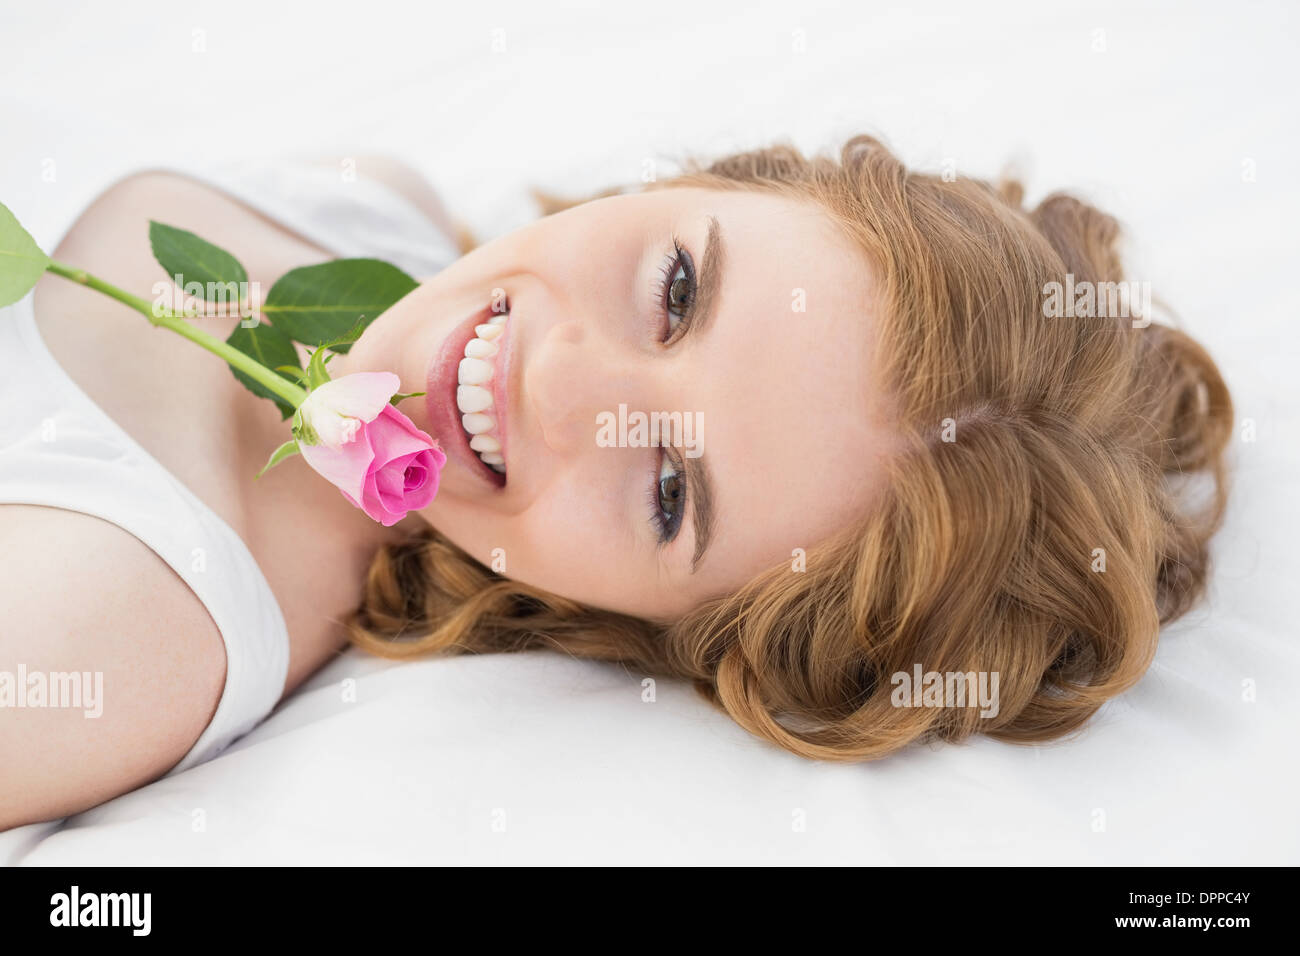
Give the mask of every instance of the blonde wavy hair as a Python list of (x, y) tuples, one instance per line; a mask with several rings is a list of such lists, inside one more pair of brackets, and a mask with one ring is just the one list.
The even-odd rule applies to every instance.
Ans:
[[(1066, 194), (1053, 194), (1029, 210), (1020, 184), (940, 177), (907, 170), (876, 138), (855, 136), (835, 156), (806, 157), (789, 144), (749, 151), (704, 164), (689, 159), (678, 177), (634, 188), (759, 190), (816, 203), (855, 240), (881, 281), (881, 380), (897, 401), (903, 450), (887, 463), (884, 493), (845, 532), (808, 550), (803, 572), (784, 564), (667, 626), (594, 609), (495, 574), (432, 529), (375, 555), (361, 604), (346, 622), (355, 645), (386, 658), (408, 658), (436, 652), (496, 652), (548, 647), (581, 657), (620, 662), (638, 674), (683, 678), (750, 732), (806, 757), (839, 760), (877, 759), (918, 740), (958, 741), (979, 731), (1009, 743), (1042, 742), (1077, 730), (1108, 699), (1137, 683), (1153, 658), (1160, 626), (1186, 612), (1205, 589), (1208, 540), (1221, 522), (1226, 502), (1224, 452), (1232, 431), (1232, 400), (1215, 364), (1200, 345), (1168, 324), (1136, 328), (1128, 318), (1044, 318), (1047, 282), (1123, 282), (1117, 220)], [(1000, 674), (997, 716), (983, 718), (974, 707), (900, 707), (891, 702), (891, 674), (925, 671)], [(535, 192), (546, 214), (578, 204)], [(1198, 474), (1203, 487), (1196, 503), (1184, 479)]]

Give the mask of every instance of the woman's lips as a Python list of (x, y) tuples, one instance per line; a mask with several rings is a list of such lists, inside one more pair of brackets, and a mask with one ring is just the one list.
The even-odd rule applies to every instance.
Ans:
[[(466, 345), (475, 335), (475, 326), (488, 322), (496, 314), (489, 305), (471, 316), (454, 328), (431, 358), (427, 371), (425, 403), (432, 436), (438, 440), (445, 453), (465, 470), (478, 478), (485, 486), (495, 489), (503, 488), (507, 476), (494, 472), (469, 446), (469, 438), (461, 423), (461, 413), (457, 405), (458, 369)], [(509, 350), (506, 349), (493, 383), (495, 409), (493, 414), (498, 420), (498, 431), (501, 435), (503, 454), (505, 450), (505, 400), (504, 377), (509, 366)]]

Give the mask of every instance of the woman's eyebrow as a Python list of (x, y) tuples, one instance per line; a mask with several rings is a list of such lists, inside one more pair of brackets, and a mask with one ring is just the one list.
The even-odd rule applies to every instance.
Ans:
[[(721, 225), (715, 216), (710, 216), (705, 250), (702, 256), (690, 329), (694, 336), (702, 335), (716, 315), (720, 294), (725, 256)], [(694, 552), (689, 571), (695, 572), (710, 543), (714, 527), (714, 498), (711, 474), (700, 448), (700, 455), (683, 457), (687, 480), (687, 496), (691, 504), (694, 541)]]
[(695, 572), (710, 543), (714, 526), (713, 485), (710, 472), (703, 455), (694, 458), (688, 457), (683, 458), (687, 479), (688, 497), (692, 506), (692, 517), (694, 540), (694, 552), (690, 567), (690, 574)]
[(700, 265), (693, 313), (691, 317), (692, 332), (704, 333), (716, 314), (722, 282), (724, 255), (724, 247), (721, 226), (716, 216), (710, 216), (706, 244)]

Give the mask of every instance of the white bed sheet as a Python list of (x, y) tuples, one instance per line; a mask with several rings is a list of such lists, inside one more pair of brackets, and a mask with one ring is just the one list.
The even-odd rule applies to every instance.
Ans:
[(1073, 186), (1129, 225), (1134, 277), (1150, 279), (1219, 360), (1256, 440), (1235, 442), (1236, 488), (1209, 601), (1166, 632), (1151, 672), (1072, 740), (1033, 749), (980, 740), (961, 746), (921, 747), (881, 763), (853, 766), (807, 763), (751, 738), (680, 685), (659, 681), (654, 702), (643, 701), (642, 674), (547, 653), (392, 664), (348, 651), (221, 757), (67, 820), (0, 833), (0, 862), (28, 864), (365, 862), (886, 863), (1300, 863), (1297, 805), (1298, 639), (1293, 595), (1300, 557), (1295, 491), (1300, 449), (1294, 274), (1298, 245), (1296, 14), (1288, 4), (1068, 5), (1046, 10), (1027, 0), (977, 15), (961, 3), (926, 10), (775, 3), (572, 9), (515, 2), (443, 10), (371, 3), (363, 23), (351, 5), (304, 23), (244, 0), (179, 12), (172, 4), (142, 3), (128, 25), (117, 8), (11, 5), (0, 12), (0, 197), (43, 239), (112, 177), (133, 167), (280, 151), (346, 156), (390, 151), (418, 163), (479, 232), (489, 236), (528, 220), (527, 183), (575, 192), (641, 177), (650, 159), (661, 176), (686, 149), (712, 154), (785, 136), (809, 150), (864, 130), (885, 134), (913, 164), (990, 175), (1011, 157), (1027, 172), (1031, 196)]

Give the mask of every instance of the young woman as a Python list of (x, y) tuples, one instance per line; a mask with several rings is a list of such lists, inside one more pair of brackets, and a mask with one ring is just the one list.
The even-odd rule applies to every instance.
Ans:
[[(349, 641), (388, 657), (549, 647), (689, 680), (748, 730), (811, 759), (876, 759), (920, 738), (958, 740), (978, 731), (1011, 742), (1044, 741), (1078, 728), (1108, 698), (1135, 684), (1152, 658), (1160, 625), (1187, 610), (1206, 582), (1208, 541), (1224, 510), (1223, 452), (1232, 426), (1231, 399), (1210, 357), (1189, 337), (1146, 316), (1053, 313), (1046, 289), (1122, 281), (1116, 220), (1064, 194), (1024, 210), (1019, 186), (911, 173), (876, 140), (860, 135), (833, 156), (805, 157), (785, 145), (731, 156), (665, 181), (571, 205), (447, 263), (428, 263), (428, 249), (445, 246), (446, 215), (428, 188), (398, 166), (358, 163), (359, 180), (318, 187), (302, 169), (263, 189), (152, 172), (118, 182), (81, 215), (54, 255), (145, 296), (159, 278), (146, 239), (149, 218), (192, 230), (235, 253), (266, 289), (285, 270), (341, 254), (374, 254), (422, 271), (422, 285), (376, 319), (331, 372), (389, 370), (427, 397), (402, 406), (449, 454), (435, 501), (390, 529), (372, 522), (296, 458), (250, 481), (285, 432), (274, 406), (247, 393), (215, 358), (97, 294), (52, 278), (0, 320), (0, 387), (7, 419), (0, 433), (0, 566), (6, 598), (0, 668), (103, 673), (103, 716), (53, 708), (0, 711), (0, 827), (69, 814), (218, 753)], [(998, 674), (996, 708), (907, 706), (895, 676), (917, 672)], [(608, 422), (662, 411), (695, 428), (691, 442), (646, 442)], [(1204, 473), (1210, 492), (1195, 508), (1176, 481)], [(227, 335), (232, 319), (199, 319), (213, 334)]]

